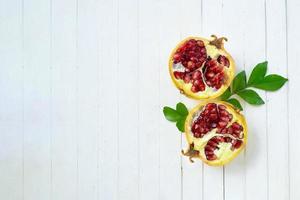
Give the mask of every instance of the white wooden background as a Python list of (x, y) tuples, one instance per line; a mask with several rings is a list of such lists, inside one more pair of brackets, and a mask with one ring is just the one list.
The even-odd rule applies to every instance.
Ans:
[[(300, 29), (299, 19), (300, 0), (249, 0), (245, 1), (227, 0), (61, 0), (0, 0), (0, 200), (180, 200), (300, 200), (300, 171), (299, 95), (300, 83), (300, 47), (299, 43)], [(265, 60), (269, 60), (269, 73), (278, 73), (288, 77), (290, 82), (277, 93), (259, 92), (266, 101), (266, 105), (258, 107), (244, 105), (249, 128), (249, 143), (245, 151), (228, 166), (217, 168), (208, 167), (200, 162), (191, 164), (179, 151), (187, 145), (174, 125), (166, 121), (162, 114), (162, 106), (167, 105), (173, 106), (180, 100), (192, 107), (197, 103), (179, 95), (171, 82), (167, 67), (168, 56), (172, 48), (183, 38), (190, 35), (208, 36), (212, 34), (229, 37), (226, 46), (235, 59), (239, 70), (245, 69), (248, 73), (255, 64)]]

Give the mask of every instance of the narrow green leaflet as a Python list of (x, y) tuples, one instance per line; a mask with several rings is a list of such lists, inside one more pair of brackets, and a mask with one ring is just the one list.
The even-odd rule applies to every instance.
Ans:
[(163, 112), (166, 119), (172, 122), (176, 122), (177, 121), (182, 117), (177, 111), (172, 108), (166, 106), (163, 108)]
[(187, 108), (183, 103), (179, 102), (180, 103), (177, 103), (176, 107), (176, 111), (179, 113), (181, 114), (179, 115), (186, 116), (188, 115), (188, 109)]
[(176, 122), (176, 127), (177, 127), (179, 131), (184, 132), (185, 130), (185, 126), (184, 128), (185, 124), (186, 117), (184, 118), (183, 118)]
[(227, 88), (227, 89), (220, 97), (221, 100), (226, 100), (227, 99), (232, 95), (230, 91), (230, 87)]
[(243, 71), (238, 74), (236, 76), (233, 81), (232, 88), (232, 93), (233, 93), (237, 92), (246, 88), (246, 75), (245, 71)]
[(275, 91), (281, 88), (281, 87), (289, 80), (279, 75), (273, 74), (272, 74), (265, 77), (260, 81), (257, 83), (253, 84), (253, 87), (264, 90), (269, 91)]
[(243, 109), (240, 103), (237, 99), (233, 98), (225, 100), (225, 101), (229, 103), (239, 110), (242, 111)]
[(260, 63), (256, 65), (252, 71), (248, 81), (248, 86), (250, 86), (260, 82), (260, 81), (264, 79), (265, 75), (266, 75), (268, 62), (266, 61), (261, 63)]
[(264, 102), (258, 94), (253, 90), (249, 89), (247, 89), (237, 92), (237, 95), (241, 97), (244, 100), (250, 104), (255, 105), (260, 105), (264, 104)]

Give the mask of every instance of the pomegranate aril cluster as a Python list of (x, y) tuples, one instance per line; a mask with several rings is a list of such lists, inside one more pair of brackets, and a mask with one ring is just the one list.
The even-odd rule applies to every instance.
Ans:
[(197, 138), (203, 138), (206, 134), (216, 128), (216, 133), (223, 135), (221, 136), (216, 136), (210, 139), (207, 143), (205, 147), (205, 154), (208, 160), (213, 160), (217, 158), (214, 152), (217, 149), (219, 149), (218, 145), (223, 142), (227, 143), (231, 143), (231, 150), (238, 149), (242, 145), (242, 141), (243, 135), (242, 130), (243, 132), (243, 127), (237, 122), (232, 122), (233, 116), (226, 110), (226, 106), (222, 105), (218, 105), (215, 103), (208, 103), (203, 109), (197, 118), (192, 125), (192, 129), (193, 136)]
[(218, 136), (214, 136), (209, 140), (204, 148), (204, 152), (207, 160), (211, 160), (209, 161), (216, 160), (217, 158), (217, 157), (214, 152), (214, 151), (219, 149), (218, 145), (221, 143), (231, 143), (232, 145), (231, 150), (238, 149), (242, 144), (242, 140), (233, 139), (230, 137)]
[(223, 84), (225, 79), (225, 75), (223, 70), (224, 66), (229, 67), (230, 63), (228, 59), (224, 55), (219, 55), (217, 59), (211, 59), (207, 54), (205, 46), (203, 41), (201, 40), (190, 39), (184, 43), (181, 47), (179, 47), (173, 56), (173, 64), (181, 63), (184, 67), (184, 71), (174, 71), (173, 73), (176, 79), (182, 79), (186, 84), (190, 83), (192, 84), (191, 91), (195, 93), (206, 90), (206, 85), (212, 88), (219, 89)]
[(204, 72), (205, 80), (206, 84), (211, 87), (214, 88), (219, 89), (222, 85), (224, 83), (225, 75), (224, 77), (223, 67), (222, 65), (218, 65), (220, 64), (215, 60), (210, 60), (206, 62), (204, 68), (205, 74)]
[(180, 63), (185, 67), (187, 72), (189, 72), (193, 71), (198, 68), (200, 68), (206, 59), (207, 55), (206, 53), (206, 49), (203, 41), (199, 40), (192, 39), (187, 41), (180, 47), (179, 47), (173, 57), (174, 63)]

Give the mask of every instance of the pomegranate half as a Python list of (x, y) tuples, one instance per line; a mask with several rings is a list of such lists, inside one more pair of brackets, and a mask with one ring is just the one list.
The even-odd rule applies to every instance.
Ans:
[(212, 101), (200, 104), (190, 111), (185, 123), (185, 134), (189, 147), (186, 152), (182, 151), (183, 154), (191, 158), (199, 158), (209, 165), (214, 166), (221, 166), (226, 164), (236, 157), (246, 145), (247, 139), (247, 125), (244, 116), (237, 110), (228, 103), (221, 101)]
[(176, 87), (184, 94), (189, 97), (196, 99), (212, 99), (221, 95), (229, 86), (234, 76), (235, 68), (235, 64), (231, 56), (224, 48), (223, 40), (227, 41), (225, 37), (218, 38), (213, 35), (211, 40), (199, 37), (189, 37), (180, 42), (172, 52), (169, 59), (169, 71), (172, 79)]

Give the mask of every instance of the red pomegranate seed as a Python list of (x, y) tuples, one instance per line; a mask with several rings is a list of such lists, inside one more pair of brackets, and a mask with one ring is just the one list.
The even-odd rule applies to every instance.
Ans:
[(220, 144), (218, 142), (211, 140), (209, 140), (207, 144), (208, 145), (213, 147), (215, 148)]
[(195, 81), (194, 79), (193, 86), (195, 86), (197, 90), (196, 89), (197, 93), (199, 91), (204, 91), (205, 90), (205, 86), (202, 80), (203, 79), (196, 79)]
[(193, 70), (195, 67), (195, 63), (191, 61), (188, 61), (187, 66), (188, 69)]
[(207, 160), (211, 160), (209, 161), (213, 160), (216, 160), (217, 158), (214, 154), (212, 155), (206, 155)]
[(214, 152), (210, 151), (205, 151), (205, 155), (210, 155), (208, 156), (214, 155)]
[(221, 55), (220, 55), (217, 60), (219, 63), (227, 67), (229, 67), (230, 63), (229, 61), (225, 56)]
[(242, 131), (238, 129), (233, 129), (233, 133), (237, 135), (240, 135), (238, 134)]
[(220, 142), (224, 142), (224, 138), (222, 137), (214, 137), (213, 140), (214, 140), (220, 143)]
[(204, 42), (202, 40), (198, 40), (197, 43), (198, 46), (200, 47), (204, 47)]
[(236, 145), (235, 143), (235, 148), (240, 148), (243, 142), (241, 140), (237, 140)]
[(198, 138), (201, 137), (201, 133), (199, 132), (194, 132), (194, 137)]
[(233, 130), (232, 131), (232, 127), (228, 127), (227, 132), (228, 134), (232, 134)]
[(205, 89), (205, 85), (203, 84), (204, 85), (200, 85), (199, 88), (200, 91), (204, 91)]
[(189, 83), (191, 80), (191, 75), (189, 74), (185, 74), (183, 77), (183, 79), (185, 83)]
[(211, 78), (215, 76), (216, 75), (212, 72), (208, 72), (210, 73), (206, 73), (206, 77)]
[(232, 139), (229, 137), (225, 137), (225, 142), (227, 143), (231, 143)]
[(242, 141), (240, 140), (233, 140), (232, 145), (233, 148), (236, 149), (240, 148), (242, 144)]
[(197, 86), (201, 85), (201, 81), (199, 80), (194, 80), (193, 85)]
[(226, 110), (226, 106), (222, 105), (218, 105), (219, 110)]
[(196, 93), (200, 91), (199, 87), (196, 85), (192, 85), (191, 90), (192, 92)]
[(180, 62), (181, 58), (181, 54), (179, 53), (175, 53), (173, 57), (174, 61), (175, 64)]
[(220, 121), (221, 120), (225, 122), (229, 122), (229, 117), (220, 117)]
[(184, 75), (184, 72), (180, 72), (176, 71), (174, 73), (175, 78), (178, 79), (182, 79)]
[(207, 109), (211, 109), (216, 107), (216, 104), (214, 103), (208, 103), (206, 106)]
[(221, 128), (225, 127), (227, 124), (227, 122), (221, 121), (219, 123), (218, 121), (218, 126)]
[(208, 143), (205, 147), (205, 151), (209, 151), (213, 152), (214, 151), (216, 146), (209, 146)]
[(197, 63), (198, 62), (198, 58), (194, 57), (191, 57), (190, 60), (195, 63)]
[(222, 131), (217, 131), (222, 134), (226, 134), (228, 130), (227, 128), (223, 128), (223, 129), (220, 130)]
[(241, 127), (237, 122), (235, 122), (232, 124), (232, 128), (236, 130), (240, 130), (240, 126)]
[(210, 120), (213, 120), (214, 121), (218, 119), (218, 115), (215, 113), (213, 113), (209, 115)]
[(192, 78), (194, 79), (194, 80), (202, 78), (201, 77), (201, 72), (197, 70), (198, 71), (193, 72)]

